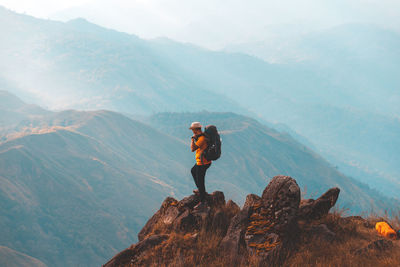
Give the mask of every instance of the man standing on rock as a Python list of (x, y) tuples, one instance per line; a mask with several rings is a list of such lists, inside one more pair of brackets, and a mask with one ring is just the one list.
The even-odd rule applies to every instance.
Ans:
[(202, 125), (198, 122), (193, 122), (189, 129), (193, 131), (193, 135), (191, 139), (191, 150), (192, 152), (196, 151), (195, 155), (196, 163), (191, 170), (192, 175), (198, 190), (193, 190), (193, 192), (200, 195), (200, 203), (193, 208), (197, 209), (201, 209), (206, 207), (205, 199), (206, 195), (205, 186), (205, 176), (207, 169), (211, 166), (211, 161), (209, 161), (203, 156), (203, 152), (207, 147), (207, 141), (202, 130)]

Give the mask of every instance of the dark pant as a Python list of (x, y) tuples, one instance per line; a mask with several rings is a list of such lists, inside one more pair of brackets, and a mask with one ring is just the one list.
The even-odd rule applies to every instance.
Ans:
[(210, 164), (204, 165), (198, 165), (196, 164), (192, 167), (191, 172), (196, 185), (199, 191), (200, 195), (200, 200), (203, 202), (205, 199), (205, 175), (208, 168), (210, 167), (211, 163)]

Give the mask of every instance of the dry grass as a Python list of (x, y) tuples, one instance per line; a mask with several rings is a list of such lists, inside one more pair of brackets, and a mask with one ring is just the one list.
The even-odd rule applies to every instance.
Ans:
[(336, 239), (331, 242), (315, 238), (311, 236), (302, 236), (302, 241), (295, 252), (292, 252), (285, 266), (366, 266), (400, 266), (400, 240), (393, 241), (394, 247), (388, 251), (371, 251), (366, 255), (355, 255), (353, 252), (358, 249), (366, 246), (372, 242), (383, 238), (376, 231), (374, 227), (377, 221), (386, 220), (396, 229), (400, 227), (399, 212), (396, 216), (388, 217), (370, 216), (365, 220), (355, 217), (348, 219), (343, 219), (344, 210), (336, 210), (313, 224), (319, 224), (323, 223), (327, 225), (329, 229), (336, 233)]
[(368, 220), (375, 223), (378, 221), (385, 221), (389, 223), (390, 225), (396, 229), (400, 229), (400, 210), (396, 210), (398, 211), (393, 211), (389, 216), (389, 214), (386, 210), (383, 215), (379, 215), (375, 213), (371, 213), (367, 215)]

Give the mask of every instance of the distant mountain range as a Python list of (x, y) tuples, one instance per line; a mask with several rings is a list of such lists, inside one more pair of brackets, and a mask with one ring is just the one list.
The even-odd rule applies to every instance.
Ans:
[(11, 12), (0, 8), (0, 33), (8, 37), (1, 45), (0, 81), (10, 86), (13, 92), (42, 105), (57, 109), (66, 108), (104, 108), (136, 114), (145, 114), (173, 110), (180, 111), (209, 109), (219, 111), (237, 109), (241, 112), (245, 110), (231, 100), (198, 83), (193, 75), (186, 72), (150, 46), (148, 42), (134, 36), (99, 27), (81, 18), (65, 23), (41, 20)]
[[(83, 19), (72, 20), (66, 23), (38, 19), (0, 8), (0, 34), (7, 37), (0, 42), (0, 83), (1, 87), (32, 103), (59, 110), (71, 108), (86, 109), (108, 109), (127, 114), (146, 116), (160, 112), (231, 111), (270, 122), (288, 125), (292, 135), (308, 141), (314, 149), (342, 171), (390, 196), (397, 197), (400, 189), (399, 135), (400, 131), (400, 96), (397, 89), (400, 85), (399, 64), (400, 36), (396, 33), (370, 25), (344, 25), (329, 30), (302, 36), (283, 50), (300, 56), (299, 60), (287, 60), (282, 64), (270, 64), (251, 56), (235, 53), (213, 52), (188, 44), (181, 44), (167, 39), (143, 40), (135, 36), (100, 27)], [(245, 44), (240, 48), (231, 48), (230, 51), (244, 51), (263, 58), (263, 52), (274, 53), (268, 43), (263, 42), (251, 53), (251, 44)]]
[[(343, 175), (319, 156), (289, 136), (271, 129), (248, 117), (231, 113), (166, 113), (156, 114), (145, 120), (146, 124), (111, 111), (81, 111), (69, 110), (53, 112), (34, 107), (34, 112), (25, 113), (20, 111), (31, 107), (9, 93), (2, 91), (1, 109), (9, 111), (0, 113), (1, 128), (0, 159), (0, 244), (9, 248), (36, 258), (50, 266), (97, 266), (136, 240), (137, 233), (166, 196), (184, 197), (195, 187), (189, 171), (194, 161), (194, 155), (190, 152), (188, 144), (191, 133), (187, 128), (190, 122), (194, 120), (216, 124), (221, 132), (223, 147), (223, 157), (212, 165), (206, 177), (207, 191), (223, 190), (227, 198), (231, 198), (240, 203), (248, 193), (255, 192), (267, 184), (270, 178), (278, 173), (296, 177), (301, 188), (305, 188), (308, 196), (314, 196), (333, 186), (342, 188), (340, 206), (349, 208), (354, 212), (385, 209), (397, 205), (395, 201), (385, 198), (367, 186)], [(9, 114), (19, 114), (11, 124), (6, 123)]]

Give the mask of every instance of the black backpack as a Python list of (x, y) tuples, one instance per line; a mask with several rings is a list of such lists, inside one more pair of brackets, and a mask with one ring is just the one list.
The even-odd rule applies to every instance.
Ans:
[(215, 125), (209, 125), (205, 127), (204, 134), (207, 140), (207, 144), (208, 144), (207, 148), (204, 150), (203, 155), (206, 159), (210, 161), (214, 161), (218, 159), (220, 157), (221, 153), (221, 141), (220, 136)]

